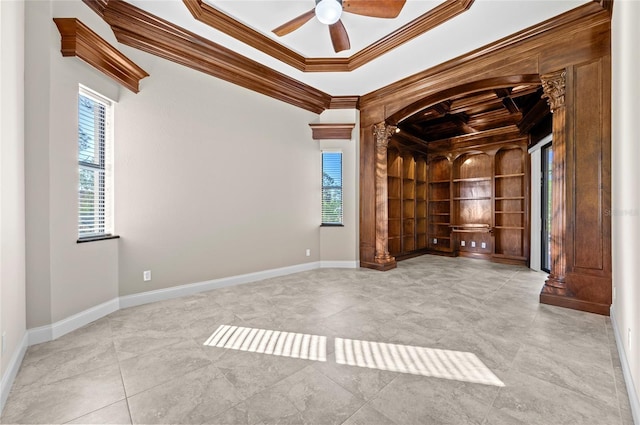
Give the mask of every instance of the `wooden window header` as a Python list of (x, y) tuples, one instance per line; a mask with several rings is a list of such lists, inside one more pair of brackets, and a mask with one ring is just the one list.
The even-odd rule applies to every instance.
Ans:
[(61, 52), (64, 57), (76, 56), (106, 75), (123, 85), (135, 93), (139, 93), (139, 81), (150, 75), (84, 24), (78, 18), (53, 18), (55, 23), (61, 35)]
[(329, 139), (350, 140), (352, 137), (352, 130), (355, 126), (355, 124), (318, 123), (317, 123), (308, 125), (312, 128), (312, 137), (314, 140)]

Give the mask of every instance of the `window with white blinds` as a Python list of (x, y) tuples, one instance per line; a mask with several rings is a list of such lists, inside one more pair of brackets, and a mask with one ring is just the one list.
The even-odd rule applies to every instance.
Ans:
[(78, 101), (78, 156), (79, 174), (78, 197), (78, 236), (79, 240), (111, 235), (113, 231), (112, 208), (112, 165), (111, 161), (112, 143), (112, 102), (80, 86)]
[(322, 152), (322, 225), (343, 225), (343, 198), (342, 175), (342, 152)]

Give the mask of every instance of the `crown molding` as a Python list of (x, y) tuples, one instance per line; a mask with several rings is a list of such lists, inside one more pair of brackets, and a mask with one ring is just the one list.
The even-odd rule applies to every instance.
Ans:
[(104, 0), (82, 0), (94, 10), (100, 10), (104, 19), (111, 27), (118, 42), (137, 49), (205, 73), (248, 89), (318, 114), (329, 108), (332, 100), (330, 95), (252, 60), (216, 43), (147, 12), (121, 0), (108, 0), (104, 6)]
[(330, 139), (335, 140), (352, 140), (352, 131), (355, 126), (354, 122), (350, 124), (338, 123), (311, 123), (309, 125), (312, 131), (312, 138), (315, 140), (326, 140)]
[(358, 109), (359, 103), (359, 96), (333, 96), (330, 102), (329, 109)]
[(139, 81), (149, 75), (149, 74), (85, 25), (78, 18), (53, 18), (61, 36), (61, 52), (64, 57), (76, 56), (106, 75), (123, 85), (135, 93), (139, 93)]
[(194, 18), (254, 48), (303, 72), (348, 72), (356, 69), (370, 62), (420, 35), (457, 16), (470, 8), (474, 0), (447, 0), (405, 25), (347, 58), (307, 58), (279, 43), (275, 40), (229, 16), (201, 0), (182, 0)]
[(466, 71), (466, 66), (472, 62), (478, 66), (486, 62), (508, 61), (513, 59), (505, 52), (511, 47), (522, 46), (526, 43), (531, 43), (525, 48), (533, 49), (540, 45), (548, 43), (560, 35), (566, 37), (568, 28), (570, 34), (608, 22), (611, 18), (607, 10), (597, 1), (592, 1), (534, 26), (533, 26), (460, 56), (361, 96), (359, 104), (361, 109), (381, 102), (384, 103), (388, 97), (401, 90), (410, 89), (419, 92), (423, 84), (436, 84), (433, 78), (446, 72), (460, 72), (461, 78)]

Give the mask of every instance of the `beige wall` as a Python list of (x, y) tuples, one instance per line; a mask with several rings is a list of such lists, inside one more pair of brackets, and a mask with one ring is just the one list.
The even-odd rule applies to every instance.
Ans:
[(326, 150), (341, 151), (343, 155), (343, 221), (344, 227), (321, 227), (320, 232), (320, 256), (325, 265), (357, 266), (359, 254), (359, 194), (358, 190), (359, 176), (359, 160), (358, 156), (359, 148), (359, 113), (355, 110), (327, 110), (319, 118), (318, 122), (325, 123), (346, 123), (355, 124), (351, 140), (321, 140), (317, 142), (319, 151)]
[(78, 17), (107, 39), (113, 41), (110, 29), (86, 6), (79, 2), (56, 1), (51, 3), (43, 1), (28, 1), (26, 7), (26, 78), (25, 104), (27, 109), (25, 141), (26, 145), (27, 241), (27, 324), (29, 328), (51, 324), (114, 298), (118, 296), (117, 274), (118, 248), (116, 240), (77, 244), (77, 93), (79, 84), (83, 84), (117, 101), (119, 90), (118, 85), (76, 58), (62, 58), (60, 51), (60, 37), (52, 17)]
[[(614, 317), (629, 366), (636, 395), (640, 389), (640, 264), (637, 257), (640, 250), (640, 194), (638, 188), (640, 177), (638, 162), (640, 155), (638, 117), (640, 109), (640, 84), (638, 80), (640, 73), (640, 57), (637, 52), (640, 41), (640, 2), (628, 0), (615, 0), (614, 5), (612, 39), (613, 68), (612, 133), (613, 190), (612, 197), (613, 231), (613, 274), (614, 292), (613, 309)], [(635, 411), (636, 419), (640, 419), (640, 411)], [(636, 400), (635, 405), (640, 407), (640, 400)]]
[[(108, 27), (81, 0), (46, 2), (28, 2), (27, 108), (27, 195), (28, 327), (50, 324), (116, 297), (254, 272), (320, 261), (320, 147), (312, 138), (308, 124), (319, 119), (317, 115), (124, 46), (118, 45)], [(122, 239), (76, 245), (76, 95), (79, 82), (117, 101), (115, 108), (115, 229)], [(134, 94), (112, 82), (76, 58), (64, 58), (59, 54), (60, 38), (51, 17), (76, 16), (142, 66), (151, 76), (142, 81), (140, 94)], [(354, 201), (347, 231), (329, 238), (342, 250), (328, 260), (355, 260), (357, 217)], [(355, 154), (348, 169), (353, 178), (349, 190), (355, 193)], [(152, 270), (152, 282), (143, 282), (142, 271)], [(311, 249), (311, 256), (306, 258), (305, 249)]]
[(25, 316), (25, 223), (24, 152), (24, 3), (20, 1), (2, 2), (0, 4), (0, 189), (0, 333), (6, 332), (6, 345), (1, 356), (1, 376), (4, 380), (10, 360), (19, 352), (26, 331)]
[[(120, 295), (124, 295), (317, 261), (319, 257), (320, 191), (321, 179), (319, 150), (308, 125), (317, 115), (166, 61), (139, 52), (125, 51), (152, 75), (142, 81), (140, 94), (122, 92), (116, 115), (116, 229), (121, 236), (119, 262)], [(152, 270), (152, 282), (142, 282), (143, 270)], [(305, 257), (305, 249), (311, 249), (311, 257)]]

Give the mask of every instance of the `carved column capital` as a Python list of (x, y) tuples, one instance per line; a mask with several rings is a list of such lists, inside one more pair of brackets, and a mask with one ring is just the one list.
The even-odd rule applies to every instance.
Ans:
[(398, 127), (394, 126), (388, 125), (384, 121), (374, 125), (373, 131), (376, 141), (376, 148), (387, 148), (391, 137), (396, 131)]
[(566, 74), (565, 70), (555, 72), (541, 75), (541, 79), (543, 91), (542, 98), (547, 98), (552, 113), (556, 111), (559, 108), (565, 106), (565, 96)]

